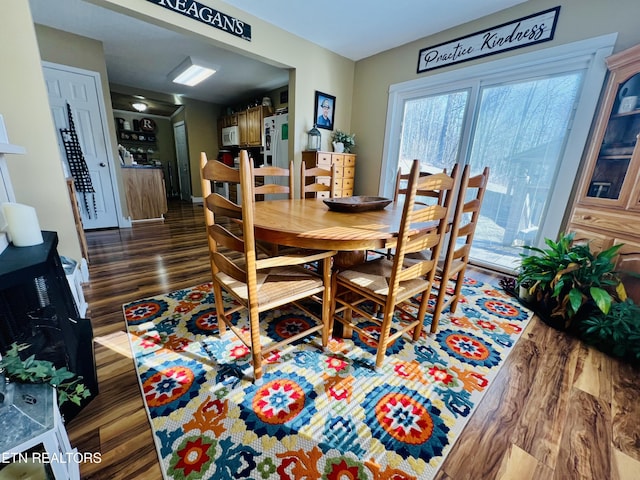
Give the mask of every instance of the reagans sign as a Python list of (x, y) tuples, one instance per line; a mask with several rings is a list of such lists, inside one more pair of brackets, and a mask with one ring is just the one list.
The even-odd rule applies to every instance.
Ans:
[(251, 26), (242, 21), (193, 0), (146, 0), (152, 3), (184, 15), (188, 17), (251, 42)]
[(420, 50), (417, 69), (418, 73), (506, 51), (552, 40), (555, 32), (560, 6), (542, 12), (525, 17), (448, 42)]

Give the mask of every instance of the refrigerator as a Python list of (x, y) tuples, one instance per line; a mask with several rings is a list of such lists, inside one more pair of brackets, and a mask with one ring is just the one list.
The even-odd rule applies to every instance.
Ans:
[[(265, 117), (263, 122), (264, 156), (264, 165), (274, 166), (284, 168), (289, 168), (288, 147), (288, 114), (282, 114)], [(288, 181), (283, 177), (265, 177), (265, 183), (274, 183), (286, 185)], [(282, 195), (265, 195), (265, 199), (269, 200), (282, 198)]]
[(264, 164), (267, 165), (277, 166), (283, 168), (288, 168), (288, 114), (283, 114), (266, 117), (264, 119), (263, 129), (264, 147)]

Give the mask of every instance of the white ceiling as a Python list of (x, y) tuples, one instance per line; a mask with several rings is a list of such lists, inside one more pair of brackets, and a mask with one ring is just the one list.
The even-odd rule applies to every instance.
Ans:
[[(81, 0), (29, 0), (34, 22), (101, 41), (103, 43), (108, 74), (110, 83), (168, 94), (181, 94), (187, 97), (228, 106), (253, 97), (260, 99), (263, 92), (287, 85), (289, 76), (286, 70), (242, 56), (198, 39), (162, 28)], [(391, 9), (388, 0), (325, 0), (319, 3), (299, 0), (224, 0), (225, 2), (279, 27), (353, 60), (357, 60), (515, 5), (527, 0), (395, 0)], [(219, 72), (197, 87), (183, 87), (171, 82), (166, 75), (190, 55), (220, 66)]]
[(380, 0), (323, 0), (318, 3), (306, 0), (272, 0), (268, 1), (244, 0), (221, 0), (265, 21), (341, 55), (356, 61), (381, 52), (448, 29), (521, 3), (527, 0)]

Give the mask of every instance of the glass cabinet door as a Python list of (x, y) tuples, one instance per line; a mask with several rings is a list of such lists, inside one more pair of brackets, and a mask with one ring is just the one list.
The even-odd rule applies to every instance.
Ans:
[(616, 200), (620, 199), (640, 130), (640, 72), (620, 85), (607, 126), (599, 153), (586, 194), (586, 197)]

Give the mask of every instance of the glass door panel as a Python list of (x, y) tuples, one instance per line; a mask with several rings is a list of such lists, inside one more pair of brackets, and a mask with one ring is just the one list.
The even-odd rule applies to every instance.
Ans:
[(421, 159), (421, 170), (433, 173), (446, 169), (450, 172), (459, 156), (462, 135), (469, 96), (469, 89), (422, 97), (405, 101), (400, 148), (399, 165), (404, 173), (409, 172), (413, 159)]
[[(484, 85), (405, 100), (400, 146), (399, 165), (405, 173), (414, 157), (421, 160), (423, 170), (432, 172), (452, 169), (454, 162), (469, 163), (472, 168), (471, 175), (479, 174), (486, 165), (490, 167), (489, 183), (483, 204), (472, 250), (472, 259), (477, 263), (509, 270), (515, 269), (520, 259), (521, 245), (537, 243), (542, 224), (549, 209), (549, 198), (554, 188), (571, 188), (573, 180), (556, 185), (556, 176), (562, 156), (582, 82), (583, 71), (523, 80), (516, 82)], [(552, 207), (563, 212), (567, 205), (556, 205)]]
[[(548, 201), (552, 190), (556, 185), (556, 173), (558, 169), (582, 80), (582, 73), (572, 73), (507, 84), (481, 87), (479, 105), (473, 132), (469, 160), (472, 167), (472, 175), (480, 172), (487, 164), (490, 168), (489, 184), (484, 200), (472, 250), (472, 257), (482, 263), (496, 264), (508, 268), (514, 268), (522, 251), (521, 244), (537, 244), (539, 231), (549, 208)], [(557, 188), (571, 188), (572, 182), (557, 184)], [(553, 206), (564, 210), (566, 205)]]

